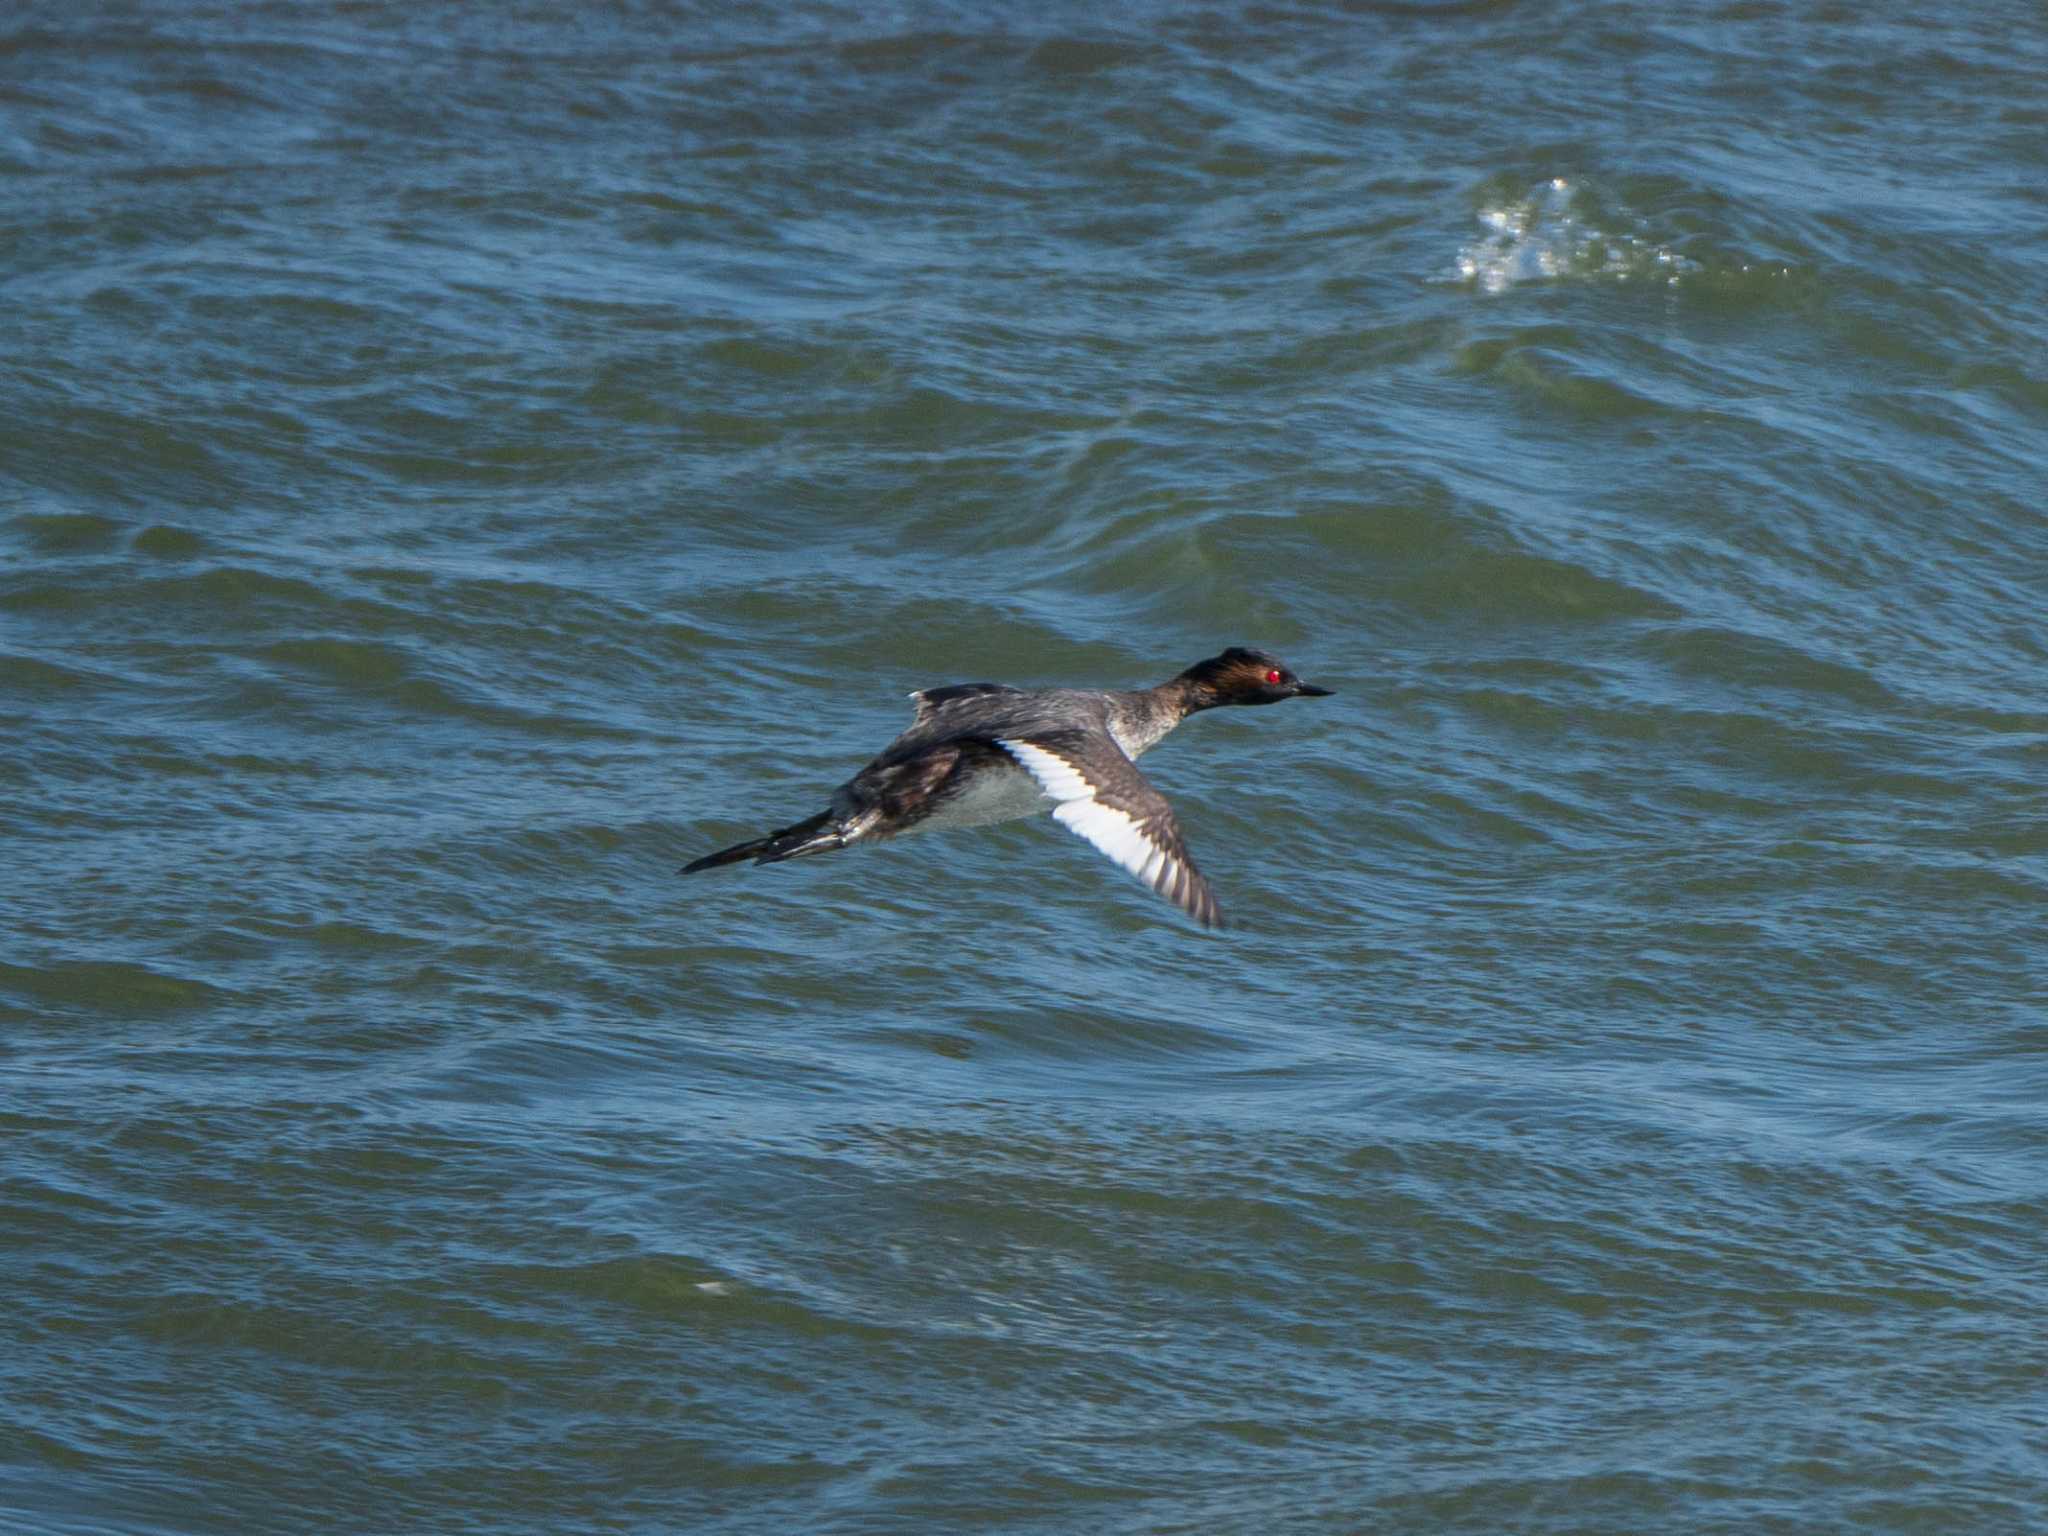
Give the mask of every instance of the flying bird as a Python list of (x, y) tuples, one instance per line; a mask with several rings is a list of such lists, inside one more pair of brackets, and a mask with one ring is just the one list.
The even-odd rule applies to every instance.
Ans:
[(1266, 705), (1293, 698), (1327, 696), (1332, 690), (1305, 683), (1279, 659), (1261, 650), (1234, 646), (1153, 688), (1124, 691), (1060, 689), (1026, 690), (993, 683), (958, 684), (913, 692), (915, 715), (909, 728), (834, 793), (829, 807), (804, 821), (697, 859), (680, 872), (691, 873), (748, 860), (765, 865), (930, 829), (987, 825), (1051, 811), (1054, 818), (1205, 927), (1221, 927), (1221, 913), (1207, 880), (1192, 862), (1172, 808), (1134, 762), (1192, 713), (1215, 707)]

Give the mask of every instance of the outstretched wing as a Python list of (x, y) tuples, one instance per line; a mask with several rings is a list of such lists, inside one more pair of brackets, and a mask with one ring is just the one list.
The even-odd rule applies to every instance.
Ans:
[(1170, 805), (1108, 736), (1089, 733), (1041, 733), (1029, 738), (997, 738), (997, 744), (1017, 761), (1056, 804), (1052, 814), (1060, 822), (1206, 927), (1220, 927), (1223, 919), (1209, 884), (1191, 861)]
[(912, 729), (924, 724), (953, 701), (995, 694), (1010, 694), (1020, 691), (1011, 686), (993, 683), (979, 683), (950, 685), (912, 692), (909, 696), (914, 702), (914, 716)]

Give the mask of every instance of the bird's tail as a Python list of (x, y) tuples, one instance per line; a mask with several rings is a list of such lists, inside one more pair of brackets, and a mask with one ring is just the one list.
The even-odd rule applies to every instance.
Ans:
[(680, 873), (690, 873), (751, 859), (759, 864), (831, 851), (845, 846), (845, 839), (829, 810), (760, 838), (741, 843), (697, 859), (682, 868)]

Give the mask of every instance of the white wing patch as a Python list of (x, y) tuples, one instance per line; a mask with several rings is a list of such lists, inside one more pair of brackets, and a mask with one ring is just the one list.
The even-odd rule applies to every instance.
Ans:
[(1018, 761), (1055, 803), (1053, 817), (1156, 892), (1178, 903), (1201, 923), (1214, 927), (1220, 920), (1206, 884), (1188, 862), (1152, 839), (1142, 822), (1125, 811), (1098, 801), (1095, 786), (1067, 759), (1029, 741), (997, 737), (997, 744)]

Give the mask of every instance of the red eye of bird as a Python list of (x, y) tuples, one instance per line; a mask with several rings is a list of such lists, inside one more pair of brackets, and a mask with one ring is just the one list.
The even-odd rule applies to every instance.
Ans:
[(1275, 685), (1279, 684), (1282, 679), (1282, 674), (1278, 669), (1267, 671), (1265, 676), (1265, 680), (1268, 684)]

